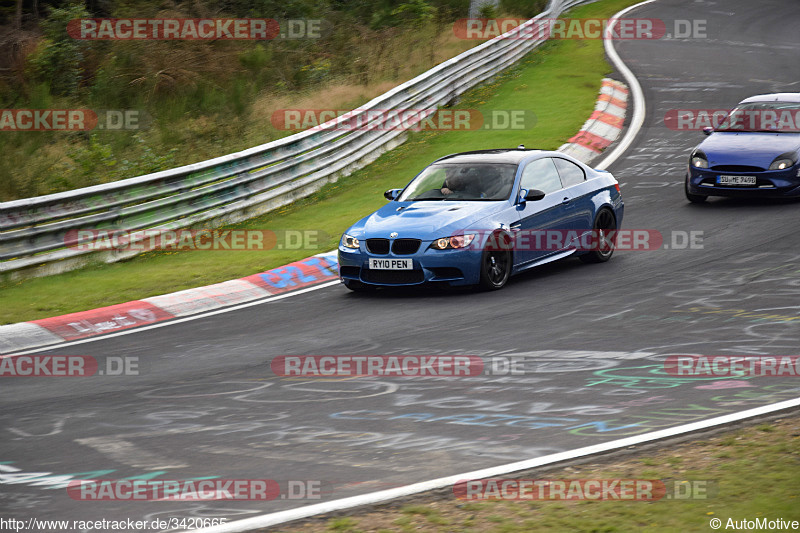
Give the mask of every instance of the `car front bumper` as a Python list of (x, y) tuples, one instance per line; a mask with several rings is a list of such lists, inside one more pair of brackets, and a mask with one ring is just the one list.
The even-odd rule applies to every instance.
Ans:
[[(444, 283), (454, 286), (474, 285), (478, 283), (480, 278), (480, 265), (482, 252), (478, 249), (468, 248), (453, 250), (439, 250), (430, 248), (431, 241), (422, 241), (419, 249), (416, 253), (407, 255), (385, 254), (374, 254), (366, 250), (365, 241), (361, 240), (359, 249), (346, 248), (340, 244), (338, 251), (339, 275), (342, 280), (356, 280), (366, 284), (381, 286), (400, 286), (419, 285), (427, 283)], [(410, 259), (413, 264), (413, 270), (389, 270), (369, 268), (370, 258), (381, 259)]]
[[(800, 197), (800, 164), (785, 170), (747, 171), (724, 171), (692, 167), (688, 167), (688, 193), (706, 196), (749, 197), (755, 198), (782, 197)], [(719, 185), (719, 176), (756, 176), (756, 185)]]

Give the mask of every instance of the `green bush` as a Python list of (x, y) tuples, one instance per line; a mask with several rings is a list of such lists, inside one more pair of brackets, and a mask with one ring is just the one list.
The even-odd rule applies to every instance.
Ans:
[(490, 3), (480, 4), (479, 13), (479, 18), (485, 18), (489, 19), (497, 17), (497, 10), (495, 5)]
[(255, 74), (257, 74), (268, 65), (269, 65), (272, 59), (272, 49), (267, 49), (260, 43), (255, 45), (252, 49), (242, 52), (239, 56), (240, 63), (248, 70)]
[(85, 52), (89, 46), (87, 42), (74, 39), (67, 34), (67, 26), (70, 20), (89, 17), (89, 13), (82, 4), (73, 4), (63, 8), (53, 8), (47, 18), (40, 24), (45, 38), (38, 44), (36, 49), (28, 58), (28, 63), (34, 80), (40, 83), (49, 83), (50, 89), (55, 95), (73, 96), (77, 91), (83, 76), (83, 63)]
[(372, 29), (379, 29), (385, 27), (391, 27), (404, 26), (419, 27), (432, 20), (436, 17), (437, 9), (423, 0), (412, 0), (409, 2), (403, 3), (396, 7), (387, 7), (374, 13), (371, 23)]
[(500, 10), (507, 13), (528, 18), (532, 18), (545, 10), (547, 6), (547, 0), (500, 0)]

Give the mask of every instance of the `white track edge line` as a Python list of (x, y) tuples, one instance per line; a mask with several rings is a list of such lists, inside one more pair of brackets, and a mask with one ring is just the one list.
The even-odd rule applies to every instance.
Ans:
[(472, 479), (481, 479), (529, 469), (576, 458), (605, 452), (675, 436), (774, 412), (800, 406), (800, 397), (781, 402), (692, 423), (580, 448), (573, 450), (474, 471), (413, 484), (402, 487), (375, 492), (263, 515), (237, 521), (227, 524), (194, 530), (194, 533), (240, 533), (293, 521), (318, 515), (368, 505), (372, 505), (403, 497), (410, 496), (455, 485), (457, 482)]
[[(626, 80), (632, 96), (634, 110), (629, 127), (624, 137), (608, 155), (599, 163), (593, 167), (602, 170), (606, 169), (628, 149), (639, 132), (644, 122), (645, 114), (645, 101), (642, 89), (636, 77), (621, 59), (615, 48), (611, 38), (604, 38), (604, 46), (606, 53), (613, 64)], [(617, 20), (628, 12), (639, 7), (655, 1), (656, 0), (648, 0), (624, 9), (613, 16), (608, 24), (607, 35), (611, 32)]]

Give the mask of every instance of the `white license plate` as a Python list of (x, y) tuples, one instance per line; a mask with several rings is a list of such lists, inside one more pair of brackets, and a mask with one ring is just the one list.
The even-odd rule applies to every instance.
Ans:
[(731, 185), (735, 186), (744, 185), (742, 186), (751, 185), (756, 185), (756, 176), (741, 176), (723, 175), (719, 175), (717, 181), (718, 185)]
[(383, 259), (369, 258), (369, 269), (394, 270), (413, 270), (413, 263), (411, 259)]

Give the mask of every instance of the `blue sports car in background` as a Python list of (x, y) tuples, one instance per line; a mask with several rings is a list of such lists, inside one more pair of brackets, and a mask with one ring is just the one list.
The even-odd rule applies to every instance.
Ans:
[(436, 160), (413, 179), (405, 188), (386, 191), (387, 205), (354, 224), (342, 236), (338, 250), (339, 272), (342, 282), (351, 290), (369, 290), (381, 286), (399, 286), (438, 282), (454, 286), (477, 285), (487, 290), (502, 289), (510, 276), (526, 269), (576, 254), (586, 262), (603, 262), (610, 258), (614, 250), (613, 237), (622, 220), (623, 204), (617, 180), (609, 173), (592, 169), (565, 154), (520, 148), (485, 150), (450, 155)]
[(765, 197), (800, 197), (800, 93), (777, 93), (750, 97), (744, 100), (715, 128), (705, 128), (704, 133), (710, 135), (691, 152), (685, 183), (686, 198), (693, 203), (703, 202), (710, 196)]

